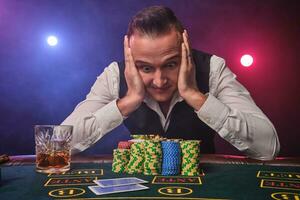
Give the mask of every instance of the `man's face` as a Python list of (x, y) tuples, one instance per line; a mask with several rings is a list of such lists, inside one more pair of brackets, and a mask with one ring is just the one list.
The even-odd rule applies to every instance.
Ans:
[(180, 34), (174, 30), (171, 30), (170, 32), (164, 35), (155, 37), (151, 37), (146, 35), (141, 35), (136, 33), (130, 37), (130, 46), (135, 64), (142, 79), (146, 88), (147, 93), (155, 100), (160, 103), (169, 103), (173, 95), (177, 89), (177, 83), (179, 70), (181, 59), (181, 45), (179, 41)]

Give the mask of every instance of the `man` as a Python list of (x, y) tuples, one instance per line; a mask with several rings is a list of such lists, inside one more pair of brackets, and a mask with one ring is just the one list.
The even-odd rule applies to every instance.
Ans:
[(151, 134), (156, 133), (168, 138), (201, 139), (201, 152), (206, 153), (214, 153), (213, 139), (215, 132), (249, 157), (264, 160), (273, 159), (279, 151), (279, 143), (276, 131), (272, 124), (260, 109), (256, 106), (249, 93), (235, 78), (236, 76), (226, 67), (225, 62), (222, 58), (192, 49), (189, 43), (189, 37), (187, 32), (170, 9), (162, 6), (153, 6), (140, 11), (133, 18), (129, 25), (127, 34), (124, 38), (124, 52), (125, 62), (112, 62), (97, 79), (86, 99), (77, 106), (73, 112), (62, 124), (74, 125), (73, 140), (73, 152), (82, 151), (94, 144), (104, 135), (121, 124), (123, 122), (132, 134)]

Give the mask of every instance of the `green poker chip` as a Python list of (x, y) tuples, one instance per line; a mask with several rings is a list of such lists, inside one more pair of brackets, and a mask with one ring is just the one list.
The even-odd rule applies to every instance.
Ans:
[(200, 145), (201, 141), (197, 140), (183, 140), (185, 141), (180, 141), (181, 150), (182, 150), (181, 154), (182, 158), (181, 171), (181, 175), (191, 176), (195, 176), (199, 175), (199, 163), (200, 149)]

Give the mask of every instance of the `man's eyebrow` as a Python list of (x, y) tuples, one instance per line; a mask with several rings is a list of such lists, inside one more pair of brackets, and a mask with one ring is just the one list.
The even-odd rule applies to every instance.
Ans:
[(136, 59), (135, 64), (145, 64), (150, 65), (152, 64), (141, 60), (137, 60)]
[(173, 56), (171, 56), (171, 57), (166, 59), (165, 62), (170, 60), (180, 58), (180, 56), (181, 55), (177, 54)]
[[(135, 63), (135, 64), (142, 65), (152, 65), (152, 64), (145, 61), (140, 60), (136, 60)], [(175, 54), (177, 55), (174, 55), (166, 59), (164, 62), (167, 62), (174, 59), (180, 58), (180, 54)]]

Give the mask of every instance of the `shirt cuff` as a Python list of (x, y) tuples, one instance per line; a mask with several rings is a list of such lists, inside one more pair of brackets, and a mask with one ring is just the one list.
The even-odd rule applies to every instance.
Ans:
[(229, 114), (229, 109), (226, 105), (221, 102), (215, 97), (211, 94), (208, 94), (208, 97), (204, 103), (198, 111), (195, 111), (200, 119), (210, 127), (216, 131), (217, 132), (219, 132), (223, 125), (225, 121)]

